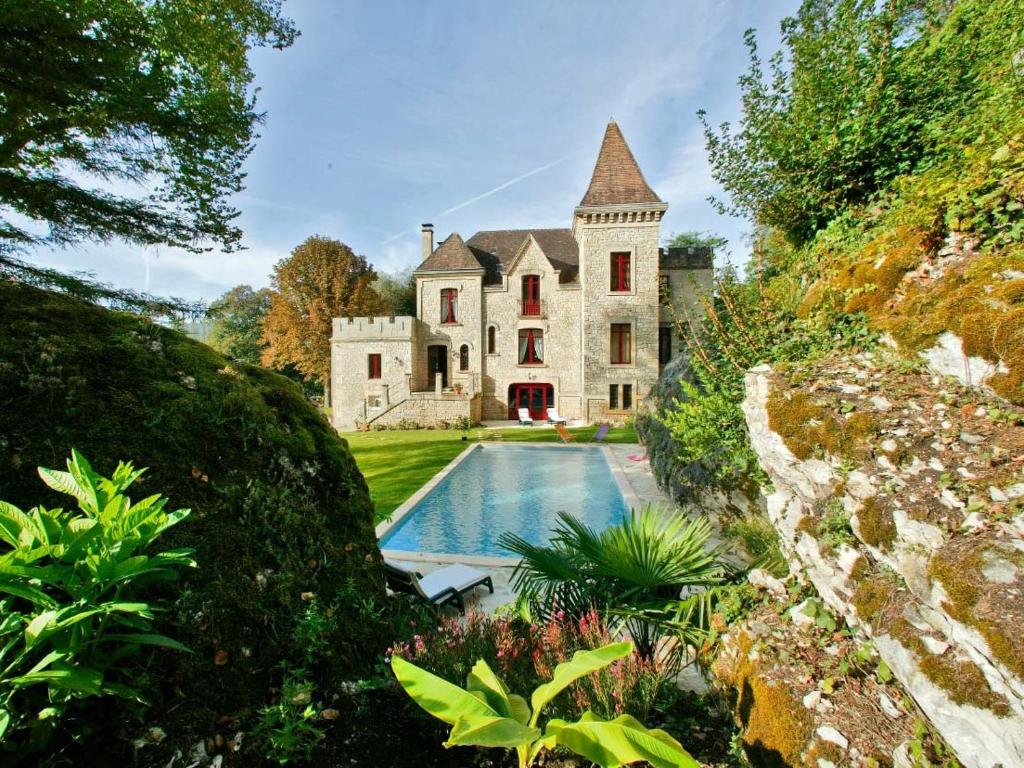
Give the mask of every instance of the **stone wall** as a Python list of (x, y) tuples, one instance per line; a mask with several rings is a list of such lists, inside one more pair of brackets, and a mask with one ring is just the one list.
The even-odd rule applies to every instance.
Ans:
[[(496, 345), (494, 354), (487, 354), (485, 349), (482, 385), (484, 418), (499, 420), (508, 418), (509, 386), (516, 383), (552, 384), (560, 414), (569, 419), (582, 418), (580, 404), (580, 292), (578, 284), (560, 284), (558, 274), (535, 241), (531, 237), (526, 247), (504, 275), (501, 286), (490, 286), (484, 289), (484, 345), (487, 338), (487, 327), (494, 326)], [(544, 340), (544, 362), (540, 365), (520, 365), (519, 360), (519, 330), (529, 328), (542, 330)], [(538, 275), (540, 279), (541, 317), (523, 317), (521, 312), (522, 278), (526, 275)]]
[[(331, 349), (332, 424), (339, 430), (352, 430), (371, 415), (408, 396), (410, 376), (425, 365), (420, 344), (421, 324), (414, 318), (407, 316), (377, 318), (369, 317), (339, 318), (334, 319)], [(369, 354), (381, 354), (381, 379), (369, 379)]]
[(1024, 483), (1013, 457), (1024, 451), (1024, 429), (1019, 418), (1003, 418), (1008, 404), (921, 372), (910, 372), (878, 355), (821, 362), (791, 381), (764, 366), (749, 372), (744, 408), (752, 443), (774, 486), (767, 511), (793, 567), (811, 582), (823, 600), (852, 626), (873, 639), (882, 658), (968, 768), (991, 768), (1024, 765), (1024, 640), (1019, 629), (1024, 616)]
[(466, 418), (475, 424), (481, 420), (481, 407), (482, 399), (479, 394), (471, 395), (467, 394), (445, 393), (439, 396), (432, 393), (412, 393), (409, 397), (376, 415), (372, 415), (367, 423), (371, 428), (394, 427), (399, 425), (425, 427), (451, 426)]
[[(608, 417), (609, 386), (629, 384), (633, 389), (634, 408), (651, 392), (658, 380), (659, 273), (660, 219), (666, 205), (658, 204), (639, 210), (614, 210), (578, 209), (574, 222), (574, 232), (580, 244), (580, 280), (582, 287), (582, 342), (585, 419), (592, 420)], [(612, 366), (610, 327), (614, 322), (631, 324), (632, 354), (630, 364)], [(611, 253), (619, 251), (631, 252), (631, 290), (627, 293), (611, 292)]]
[[(469, 346), (469, 371), (478, 372), (482, 371), (483, 329), (482, 286), (483, 274), (472, 272), (422, 275), (417, 277), (417, 295), (418, 315), (423, 324), (421, 339), (423, 363), (416, 372), (413, 386), (415, 390), (433, 389), (434, 381), (428, 381), (426, 349), (430, 345), (445, 345), (448, 349), (449, 382), (455, 381), (453, 374), (459, 371), (459, 350), (462, 345)], [(441, 291), (452, 287), (458, 291), (458, 303), (455, 324), (445, 324), (441, 323)]]

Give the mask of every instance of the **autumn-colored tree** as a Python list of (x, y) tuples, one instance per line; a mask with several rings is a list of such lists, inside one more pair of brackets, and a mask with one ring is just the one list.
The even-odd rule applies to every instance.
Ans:
[(385, 303), (372, 287), (377, 275), (365, 257), (356, 255), (347, 245), (327, 237), (312, 236), (294, 249), (289, 257), (278, 262), (274, 268), (270, 306), (263, 325), (263, 338), (267, 345), (262, 354), (262, 363), (269, 367), (283, 368), (290, 364), (307, 378), (323, 382), (325, 398), (329, 398), (330, 346), (333, 318), (341, 316), (380, 315), (387, 311)]

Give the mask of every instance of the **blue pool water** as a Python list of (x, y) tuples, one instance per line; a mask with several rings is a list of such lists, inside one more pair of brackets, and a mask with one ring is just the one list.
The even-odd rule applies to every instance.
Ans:
[(586, 448), (480, 445), (436, 486), (394, 527), (382, 537), (381, 548), (393, 550), (507, 557), (513, 554), (499, 546), (496, 539), (505, 531), (514, 532), (533, 544), (546, 544), (557, 521), (557, 514), (564, 511), (572, 514), (594, 529), (601, 530), (621, 521), (628, 509), (602, 450)]

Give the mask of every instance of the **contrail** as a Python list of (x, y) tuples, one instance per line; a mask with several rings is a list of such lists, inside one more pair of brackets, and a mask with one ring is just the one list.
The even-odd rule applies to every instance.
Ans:
[[(501, 184), (485, 192), (475, 196), (443, 211), (439, 214), (435, 214), (432, 218), (436, 219), (454, 212), (493, 195), (528, 178), (543, 172), (571, 158), (576, 153), (571, 153), (560, 158), (525, 173)], [(385, 245), (402, 237), (411, 234), (407, 231), (402, 231), (382, 241), (381, 245)]]

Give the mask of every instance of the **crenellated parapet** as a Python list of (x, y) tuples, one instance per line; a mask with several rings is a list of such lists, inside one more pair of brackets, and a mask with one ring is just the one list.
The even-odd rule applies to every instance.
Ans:
[(370, 317), (348, 317), (334, 318), (332, 341), (337, 342), (405, 341), (411, 341), (418, 336), (420, 321), (410, 316), (398, 316)]

